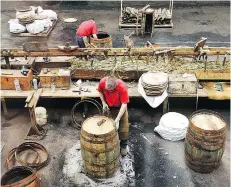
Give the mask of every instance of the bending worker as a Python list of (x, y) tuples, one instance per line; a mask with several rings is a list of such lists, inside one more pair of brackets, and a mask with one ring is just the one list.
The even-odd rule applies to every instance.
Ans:
[(120, 142), (120, 148), (121, 156), (123, 156), (127, 155), (128, 150), (127, 149), (127, 141), (129, 134), (129, 128), (128, 117), (127, 104), (129, 103), (128, 90), (127, 86), (126, 85), (122, 80), (114, 78), (115, 77), (105, 77), (100, 80), (98, 87), (99, 95), (103, 105), (103, 108), (104, 112), (110, 110), (110, 112), (112, 116), (115, 120), (115, 127), (118, 131)]
[(93, 35), (94, 38), (97, 39), (98, 30), (97, 25), (96, 25), (94, 20), (90, 19), (92, 20), (85, 21), (80, 24), (78, 28), (77, 30), (76, 28), (76, 37), (77, 43), (80, 48), (84, 48), (86, 47), (85, 42), (89, 43), (89, 36)]

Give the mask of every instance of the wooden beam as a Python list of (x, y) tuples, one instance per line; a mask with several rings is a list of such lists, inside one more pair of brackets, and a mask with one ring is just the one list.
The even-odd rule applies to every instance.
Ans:
[[(10, 54), (15, 57), (22, 57), (29, 56), (27, 57), (57, 56), (79, 56), (88, 55), (92, 52), (95, 52), (96, 55), (104, 55), (104, 51), (105, 53), (106, 51), (108, 56), (114, 56), (115, 51), (118, 57), (119, 56), (123, 56), (127, 54), (127, 48), (79, 48), (74, 51), (68, 52), (61, 51), (60, 49), (56, 48), (49, 48), (48, 51), (44, 52), (26, 52), (21, 49), (2, 49), (1, 51), (1, 55), (4, 56)], [(174, 50), (172, 55), (183, 55), (181, 56), (188, 55), (199, 55), (199, 52), (195, 52), (193, 51), (193, 47), (157, 47), (153, 49), (151, 48), (142, 47), (144, 48), (132, 48), (130, 53), (132, 56), (137, 55), (143, 56), (152, 55), (154, 51), (168, 50), (169, 49)], [(220, 55), (224, 55), (226, 54), (230, 55), (230, 48), (226, 47), (216, 47), (214, 48), (208, 48), (209, 51), (206, 53), (209, 55), (217, 55), (218, 51)], [(6, 53), (6, 51), (10, 51), (10, 53)]]

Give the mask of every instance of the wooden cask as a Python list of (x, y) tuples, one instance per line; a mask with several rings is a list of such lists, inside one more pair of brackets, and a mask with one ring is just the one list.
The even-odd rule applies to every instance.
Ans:
[(9, 170), (2, 176), (1, 181), (1, 187), (40, 187), (40, 180), (38, 176), (36, 171), (29, 167), (25, 166), (17, 166)]
[[(54, 82), (55, 86), (55, 87), (60, 88), (69, 88), (70, 86), (71, 79), (70, 74), (70, 70), (66, 68), (42, 68), (40, 73), (38, 77), (39, 77), (40, 81), (40, 87), (43, 88), (51, 88), (51, 83)], [(48, 69), (48, 72), (45, 72), (47, 71)], [(44, 71), (45, 69), (46, 71)]]
[(19, 80), (20, 87), (22, 91), (26, 91), (31, 90), (32, 86), (31, 82), (33, 78), (33, 75), (31, 70), (30, 69), (26, 76), (24, 76), (21, 72), (21, 70), (5, 69), (1, 69), (1, 90), (15, 90), (15, 87), (14, 80), (17, 79)]
[(93, 36), (90, 37), (90, 43), (94, 45), (95, 47), (100, 48), (112, 48), (112, 38), (108, 33), (104, 32), (99, 32), (97, 35), (98, 39), (93, 38)]
[(82, 125), (80, 142), (81, 144), (81, 151), (83, 162), (84, 169), (86, 174), (92, 177), (101, 178), (106, 178), (112, 176), (119, 167), (120, 150), (119, 143), (119, 139), (117, 131), (115, 131), (114, 122), (112, 119), (105, 116), (94, 116), (85, 120)]
[(224, 151), (225, 146), (226, 134), (226, 123), (224, 118), (219, 114), (212, 111), (206, 110), (199, 110), (192, 114), (190, 118), (190, 121), (185, 140), (185, 160), (187, 165), (192, 169), (197, 172), (204, 173), (209, 173), (213, 171), (218, 168)]

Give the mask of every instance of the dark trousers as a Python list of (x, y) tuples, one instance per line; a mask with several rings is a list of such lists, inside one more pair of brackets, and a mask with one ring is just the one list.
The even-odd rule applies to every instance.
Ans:
[(128, 144), (128, 142), (127, 144), (128, 140), (120, 140), (120, 148), (126, 148)]
[(76, 40), (77, 44), (80, 48), (85, 48), (85, 44), (83, 39), (84, 38), (80, 36), (76, 36)]

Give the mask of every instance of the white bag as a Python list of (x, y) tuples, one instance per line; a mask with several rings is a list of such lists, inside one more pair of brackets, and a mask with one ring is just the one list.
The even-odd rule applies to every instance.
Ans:
[(57, 16), (56, 12), (55, 12), (52, 10), (43, 10), (42, 12), (38, 12), (38, 15), (44, 15), (48, 17), (46, 18), (49, 18), (51, 20), (57, 20)]
[(45, 30), (44, 25), (45, 24), (39, 23), (33, 22), (35, 23), (27, 24), (26, 27), (28, 32), (32, 34), (37, 34), (43, 32)]
[(26, 27), (18, 23), (10, 23), (10, 32), (13, 33), (21, 33), (26, 31)]
[(179, 113), (173, 112), (169, 112), (162, 116), (161, 118), (158, 126), (154, 128), (154, 131), (158, 133), (161, 137), (167, 140), (173, 141), (177, 141), (185, 138), (187, 130), (189, 124), (189, 120), (183, 115)]
[(42, 126), (46, 124), (47, 123), (47, 119), (48, 115), (47, 114), (47, 110), (43, 107), (36, 107), (35, 110), (35, 115), (37, 124)]
[(53, 23), (52, 22), (48, 17), (47, 19), (39, 20), (35, 20), (36, 25), (37, 24), (41, 24), (46, 28), (52, 26)]

